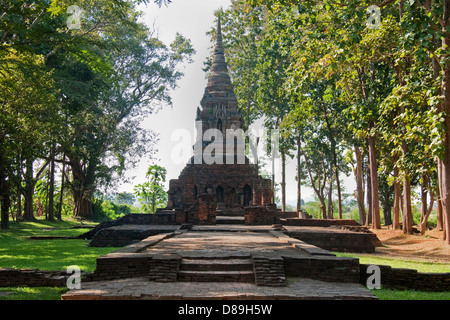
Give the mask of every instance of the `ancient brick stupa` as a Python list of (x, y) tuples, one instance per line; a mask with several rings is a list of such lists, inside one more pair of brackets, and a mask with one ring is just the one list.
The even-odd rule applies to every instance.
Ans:
[[(197, 223), (215, 223), (217, 214), (217, 222), (227, 220), (235, 222), (239, 220), (244, 221), (245, 208), (259, 206), (270, 207), (273, 201), (272, 183), (270, 179), (265, 179), (258, 175), (256, 165), (250, 163), (243, 153), (243, 146), (235, 141), (234, 137), (226, 139), (228, 131), (235, 132), (242, 127), (242, 119), (225, 59), (220, 20), (218, 20), (214, 56), (207, 85), (200, 103), (202, 105), (197, 110), (196, 124), (197, 130), (197, 141), (194, 147), (194, 154), (190, 161), (182, 171), (178, 179), (169, 180), (168, 209), (179, 209), (187, 213), (186, 222)], [(208, 138), (205, 132), (209, 129), (217, 129), (222, 135), (224, 139)], [(205, 156), (211, 156), (211, 150), (214, 159), (223, 161), (209, 161)]]

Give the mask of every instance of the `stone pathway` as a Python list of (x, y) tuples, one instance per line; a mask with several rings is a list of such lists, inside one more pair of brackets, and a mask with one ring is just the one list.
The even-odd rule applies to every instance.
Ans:
[(278, 257), (282, 255), (287, 256), (292, 256), (307, 255), (307, 254), (282, 241), (276, 237), (269, 233), (249, 232), (226, 232), (222, 231), (212, 232), (204, 232), (188, 231), (160, 242), (153, 246), (149, 247), (146, 251), (147, 254), (177, 254), (183, 257), (218, 257), (222, 256), (231, 257), (247, 256), (257, 254), (272, 255)]
[(334, 283), (302, 278), (286, 278), (287, 285), (283, 287), (264, 287), (249, 283), (225, 282), (178, 282), (168, 283), (150, 282), (145, 278), (130, 278), (119, 280), (82, 283), (82, 289), (70, 291), (62, 296), (62, 300), (323, 300), (358, 300), (362, 299), (377, 300), (377, 297), (361, 285), (353, 283)]

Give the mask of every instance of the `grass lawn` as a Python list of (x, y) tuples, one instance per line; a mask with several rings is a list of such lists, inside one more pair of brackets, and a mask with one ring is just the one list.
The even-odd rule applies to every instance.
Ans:
[(54, 288), (48, 287), (11, 287), (1, 288), (0, 286), (0, 300), (61, 300), (61, 295), (67, 292), (67, 288), (63, 288), (55, 287)]
[(34, 236), (55, 236), (74, 237), (91, 230), (87, 228), (79, 229), (70, 229), (71, 227), (80, 225), (80, 223), (72, 221), (52, 222), (41, 220), (36, 222), (23, 222), (19, 223), (13, 222), (10, 223), (10, 230), (0, 230), (0, 268), (34, 269), (47, 270), (66, 270), (68, 266), (78, 265), (82, 271), (91, 272), (95, 270), (97, 257), (111, 252), (117, 250), (117, 248), (97, 248), (89, 247), (87, 243), (82, 239), (58, 240), (30, 240), (29, 237)]
[(371, 290), (371, 292), (377, 296), (381, 300), (446, 300), (450, 300), (450, 292), (428, 292), (409, 290), (399, 290), (383, 289), (378, 290)]
[[(394, 268), (403, 268), (414, 269), (419, 272), (430, 273), (443, 273), (450, 272), (450, 264), (432, 262), (409, 260), (402, 258), (398, 258), (378, 257), (373, 255), (350, 253), (333, 252), (340, 257), (351, 257), (358, 258), (360, 263), (367, 264), (388, 265)], [(450, 292), (429, 292), (409, 290), (401, 290), (382, 289), (378, 290), (370, 290), (381, 300), (450, 300)]]
[(427, 272), (436, 273), (443, 273), (450, 272), (450, 264), (446, 263), (442, 263), (419, 261), (412, 260), (401, 258), (396, 258), (378, 257), (373, 255), (369, 255), (352, 253), (348, 253), (334, 252), (335, 256), (344, 257), (350, 257), (359, 258), (359, 262), (363, 264), (367, 264), (388, 265), (395, 268), (401, 268), (414, 269), (420, 272), (429, 273)]

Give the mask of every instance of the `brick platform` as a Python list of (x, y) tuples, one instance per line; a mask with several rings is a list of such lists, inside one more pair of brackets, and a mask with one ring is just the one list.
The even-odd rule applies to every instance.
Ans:
[(82, 283), (82, 289), (70, 291), (62, 296), (62, 300), (206, 300), (290, 300), (377, 300), (377, 297), (361, 285), (356, 283), (332, 283), (316, 280), (301, 278), (286, 278), (286, 286), (278, 287), (272, 287), (258, 286), (252, 283), (234, 282), (176, 282), (168, 283), (150, 282), (145, 278), (131, 278), (120, 280), (97, 282)]

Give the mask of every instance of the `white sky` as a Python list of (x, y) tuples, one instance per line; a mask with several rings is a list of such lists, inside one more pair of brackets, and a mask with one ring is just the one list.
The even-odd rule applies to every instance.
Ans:
[[(157, 115), (152, 115), (141, 125), (145, 128), (150, 128), (160, 134), (160, 140), (157, 146), (158, 152), (157, 156), (160, 161), (156, 162), (168, 170), (167, 180), (176, 179), (185, 165), (184, 163), (174, 163), (171, 156), (173, 150), (180, 141), (171, 141), (172, 134), (175, 130), (182, 129), (189, 130), (193, 137), (196, 112), (202, 98), (206, 84), (205, 74), (202, 70), (203, 63), (210, 54), (211, 43), (209, 37), (205, 34), (215, 26), (214, 17), (214, 12), (222, 7), (226, 8), (231, 4), (230, 0), (175, 0), (167, 7), (163, 6), (160, 8), (153, 3), (141, 8), (145, 13), (145, 23), (150, 26), (154, 25), (158, 31), (158, 38), (168, 45), (174, 39), (177, 32), (189, 39), (197, 52), (193, 58), (194, 62), (184, 67), (184, 76), (178, 84), (178, 88), (172, 93), (173, 108), (165, 107)], [(138, 168), (127, 173), (127, 177), (135, 177), (130, 184), (121, 185), (118, 191), (133, 192), (133, 185), (145, 182), (145, 172), (151, 162), (144, 158)], [(287, 183), (287, 193), (286, 197), (288, 203), (296, 203), (296, 191), (295, 170), (296, 158), (288, 160), (286, 179)], [(310, 189), (302, 187), (302, 199), (312, 198), (313, 193)], [(353, 186), (349, 186), (345, 192), (353, 192)], [(279, 173), (275, 176), (278, 183), (281, 178)], [(352, 181), (352, 177), (345, 180)], [(189, 144), (190, 149), (194, 142)]]

